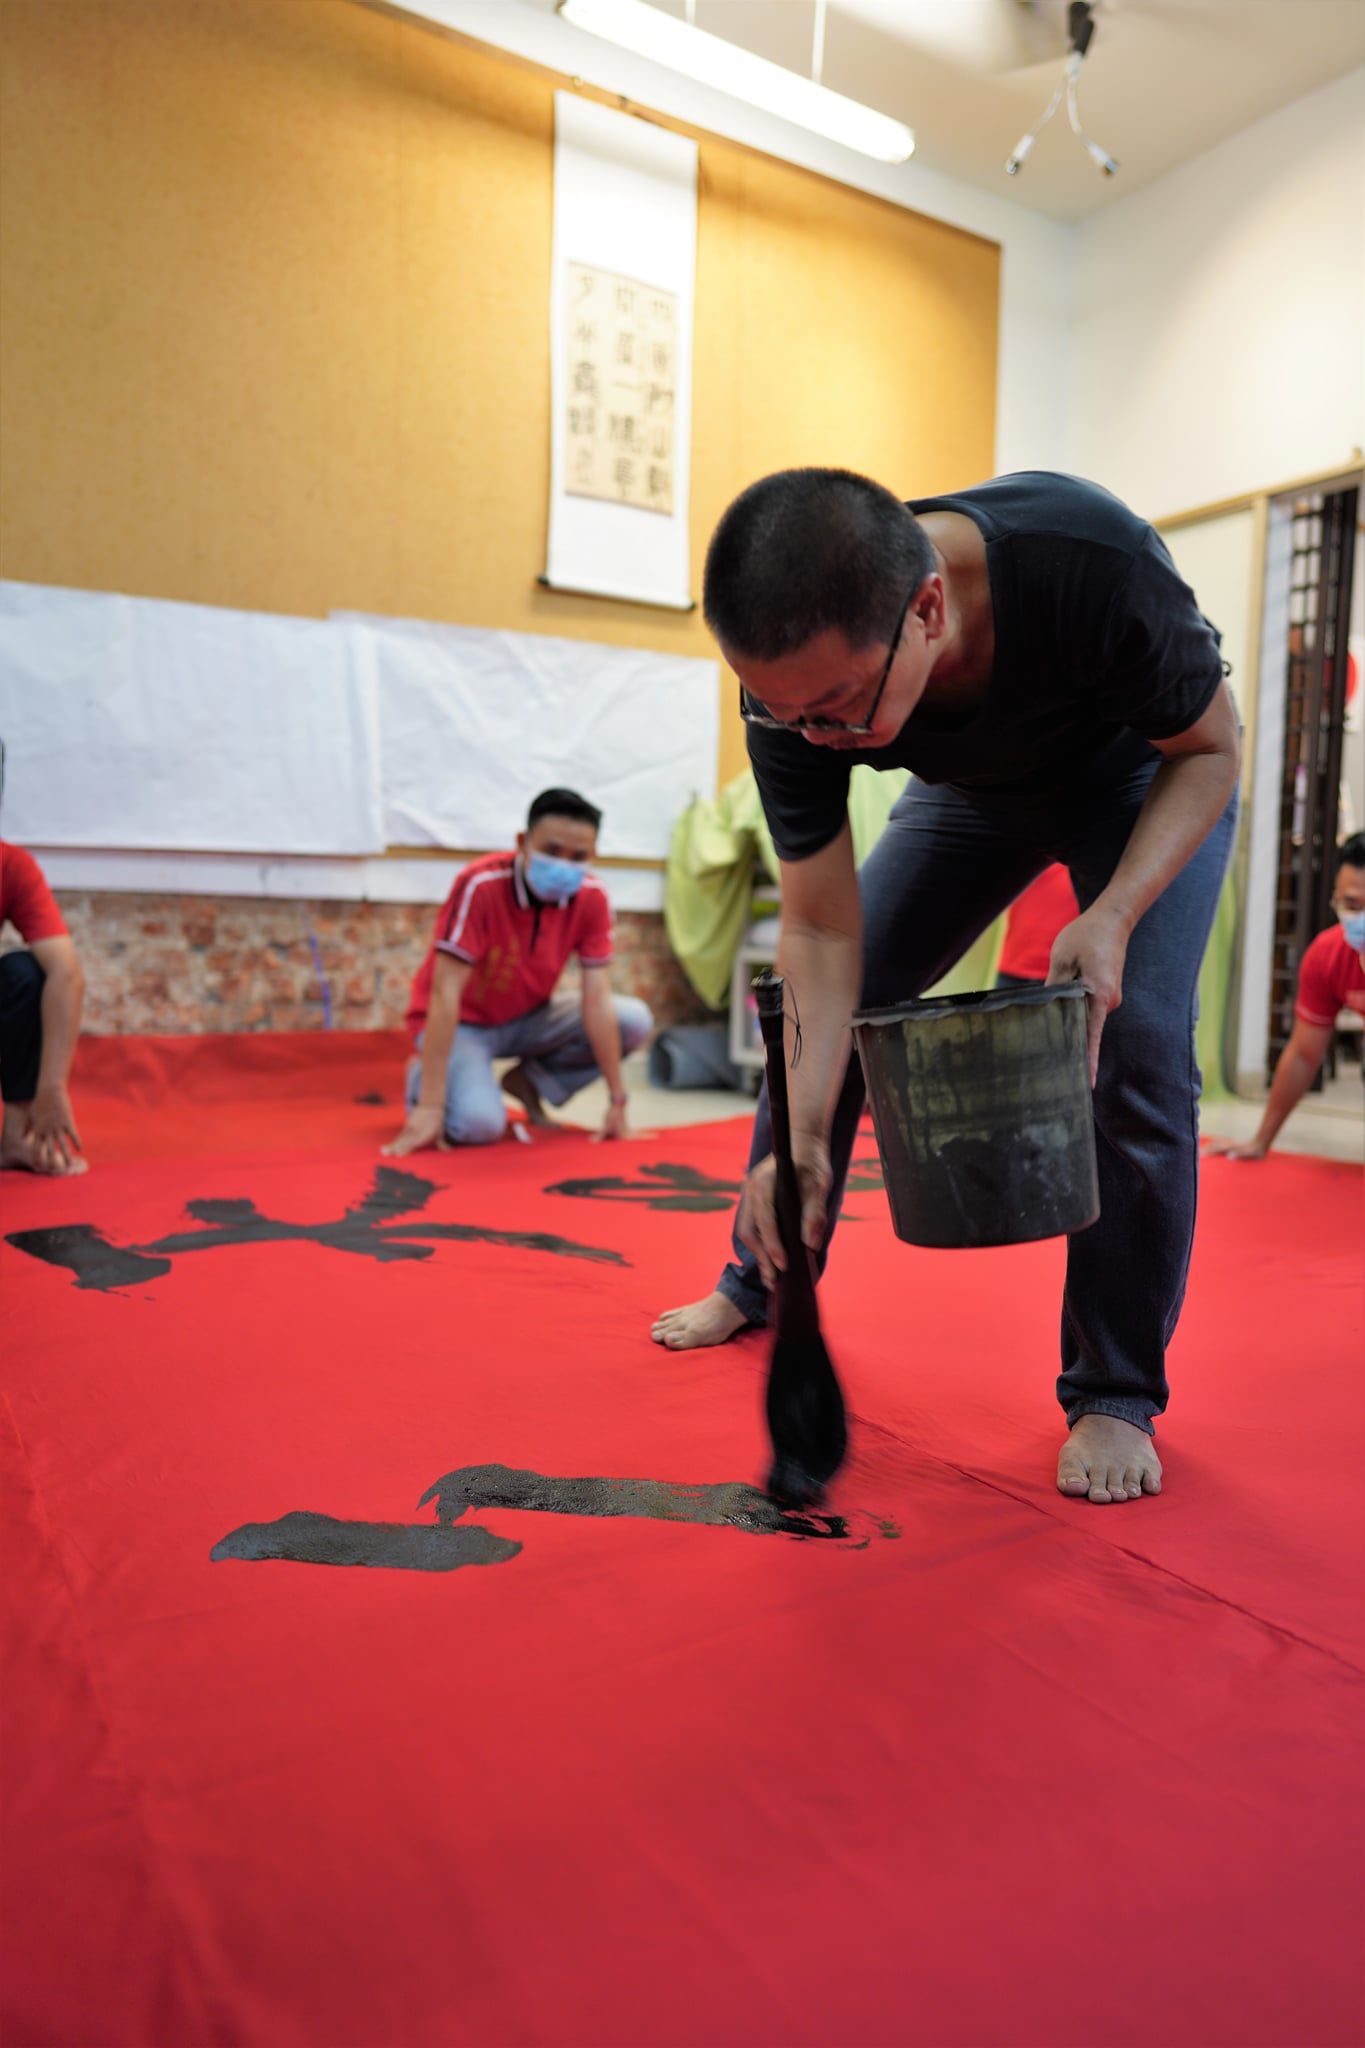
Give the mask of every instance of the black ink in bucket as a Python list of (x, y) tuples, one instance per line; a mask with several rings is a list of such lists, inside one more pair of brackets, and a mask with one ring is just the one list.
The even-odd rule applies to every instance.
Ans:
[(855, 1013), (852, 1029), (863, 1067), (896, 1236), (915, 1245), (943, 1248), (983, 1247), (1025, 1242), (1078, 1231), (1097, 1220), (1099, 1207), (1092, 1107), (1088, 1078), (1086, 991), (1080, 982), (937, 998)]

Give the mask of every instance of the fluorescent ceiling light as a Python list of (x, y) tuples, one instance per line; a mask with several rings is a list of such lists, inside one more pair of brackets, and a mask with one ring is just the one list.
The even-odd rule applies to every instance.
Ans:
[(907, 126), (724, 39), (698, 29), (639, 0), (558, 0), (558, 11), (567, 22), (646, 58), (852, 149), (888, 163), (904, 162), (914, 152), (914, 135)]

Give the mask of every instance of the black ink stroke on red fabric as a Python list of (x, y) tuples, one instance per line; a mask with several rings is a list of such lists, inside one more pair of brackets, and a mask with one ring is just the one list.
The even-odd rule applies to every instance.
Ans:
[(210, 1552), (211, 1561), (272, 1561), (446, 1572), (465, 1566), (504, 1563), (519, 1554), (524, 1545), (462, 1519), (469, 1509), (504, 1509), (554, 1516), (649, 1520), (729, 1529), (740, 1533), (836, 1542), (853, 1551), (867, 1549), (874, 1539), (895, 1539), (900, 1533), (894, 1521), (860, 1512), (844, 1516), (793, 1509), (744, 1483), (696, 1484), (620, 1477), (566, 1477), (494, 1464), (457, 1468), (431, 1484), (417, 1505), (436, 1504), (435, 1525), (341, 1521), (313, 1511), (292, 1511), (269, 1523), (246, 1523), (220, 1540)]
[(428, 1221), (422, 1215), (439, 1184), (397, 1168), (379, 1167), (366, 1194), (335, 1221), (292, 1223), (265, 1215), (247, 1198), (203, 1198), (185, 1205), (196, 1226), (141, 1244), (117, 1245), (92, 1223), (73, 1223), (10, 1233), (4, 1241), (23, 1253), (73, 1273), (78, 1288), (109, 1292), (163, 1277), (181, 1256), (256, 1244), (305, 1242), (384, 1263), (428, 1260), (439, 1242), (475, 1243), (624, 1267), (631, 1263), (621, 1253), (547, 1232), (499, 1230), (466, 1223)]

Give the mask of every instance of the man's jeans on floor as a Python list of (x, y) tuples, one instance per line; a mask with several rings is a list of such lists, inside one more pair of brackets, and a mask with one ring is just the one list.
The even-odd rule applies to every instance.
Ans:
[[(1061, 1325), (1061, 1372), (1056, 1389), (1069, 1425), (1088, 1413), (1108, 1414), (1151, 1429), (1168, 1400), (1164, 1355), (1183, 1303), (1195, 1220), (1200, 1076), (1193, 1050), (1198, 976), (1235, 833), (1236, 793), (1212, 832), (1134, 929), (1127, 949), (1121, 1006), (1105, 1021), (1094, 1101), (1101, 1215), (1095, 1225), (1070, 1237)], [(1051, 815), (1021, 817), (975, 804), (946, 786), (908, 785), (859, 876), (864, 923), (863, 1005), (870, 1007), (911, 1000), (939, 980), (1017, 895), (1054, 859), (1067, 863), (1082, 910), (1102, 892), (1122, 855), (1157, 766), (1152, 761), (1123, 783), (1056, 806)], [(833, 1183), (823, 1264), (835, 1226), (864, 1095), (861, 1066), (852, 1057), (830, 1133)], [(754, 1324), (766, 1321), (767, 1297), (754, 1260), (735, 1235), (735, 1255), (716, 1285)], [(759, 1101), (749, 1165), (772, 1150), (766, 1091)]]
[(11, 1103), (30, 1103), (36, 1094), (42, 1047), (41, 1005), (46, 973), (30, 951), (16, 949), (0, 957), (0, 1098)]
[[(520, 1018), (493, 1027), (459, 1023), (447, 1069), (444, 1126), (446, 1139), (457, 1144), (487, 1144), (502, 1137), (508, 1112), (492, 1067), (495, 1059), (518, 1059), (545, 1102), (558, 1107), (600, 1075), (584, 1025), (580, 1003), (572, 997), (553, 999)], [(644, 1041), (652, 1027), (652, 1015), (642, 1000), (613, 995), (623, 1058)], [(407, 1107), (415, 1105), (420, 1087), (420, 1062), (410, 1063), (407, 1086)]]

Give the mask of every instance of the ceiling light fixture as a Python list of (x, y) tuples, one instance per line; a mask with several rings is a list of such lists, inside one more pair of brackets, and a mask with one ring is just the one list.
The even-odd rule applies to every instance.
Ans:
[(812, 77), (807, 78), (681, 20), (639, 0), (558, 0), (557, 11), (567, 22), (706, 85), (887, 164), (907, 161), (915, 148), (913, 132), (902, 123), (825, 87), (822, 82), (826, 0), (816, 0)]
[(1079, 120), (1076, 95), (1078, 76), (1095, 31), (1091, 0), (1071, 0), (1068, 10), (1068, 29), (1070, 46), (1062, 77), (1040, 120), (1017, 143), (1004, 168), (1008, 176), (1016, 176), (1033, 149), (1039, 134), (1051, 118), (1063, 97), (1066, 101), (1069, 124), (1098, 168), (1107, 176), (1114, 176), (1119, 168), (1118, 162), (1084, 132)]

